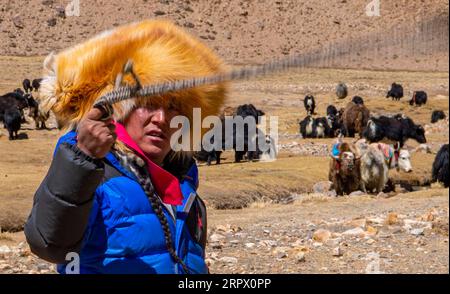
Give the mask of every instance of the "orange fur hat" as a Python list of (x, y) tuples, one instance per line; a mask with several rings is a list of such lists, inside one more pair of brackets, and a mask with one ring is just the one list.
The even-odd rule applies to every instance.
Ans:
[[(63, 51), (58, 54), (51, 54), (44, 60), (44, 77), (40, 89), (41, 107), (45, 110), (52, 110), (55, 114), (60, 128), (74, 128), (80, 120), (91, 108), (96, 100), (113, 89), (116, 77), (122, 70), (124, 65), (130, 58), (133, 62), (133, 67), (143, 86), (164, 82), (211, 75), (223, 72), (225, 68), (220, 59), (207, 47), (199, 41), (168, 21), (158, 21), (146, 20), (117, 28), (103, 33), (83, 43)], [(223, 104), (226, 94), (226, 84), (204, 86), (149, 98), (134, 98), (114, 104), (114, 120), (123, 121), (134, 108), (140, 106), (154, 106), (173, 107), (192, 121), (193, 107), (201, 108), (203, 118), (209, 115), (216, 115)], [(127, 76), (124, 79), (124, 84), (134, 84), (133, 79)]]

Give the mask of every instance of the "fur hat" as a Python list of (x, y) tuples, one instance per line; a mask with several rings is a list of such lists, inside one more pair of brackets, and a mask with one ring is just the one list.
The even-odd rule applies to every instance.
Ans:
[[(91, 108), (98, 98), (114, 89), (115, 79), (130, 58), (133, 62), (133, 67), (143, 86), (164, 82), (211, 75), (223, 72), (225, 68), (220, 59), (207, 47), (199, 41), (168, 21), (158, 21), (146, 20), (117, 28), (103, 33), (83, 43), (63, 51), (58, 54), (51, 54), (44, 60), (44, 77), (40, 89), (41, 105), (44, 110), (52, 110), (55, 114), (60, 128), (74, 128), (80, 120)], [(154, 106), (173, 107), (192, 121), (193, 107), (201, 108), (202, 118), (211, 115), (217, 114), (223, 103), (226, 95), (226, 84), (220, 84), (204, 86), (149, 98), (134, 98), (114, 104), (114, 120), (123, 121), (136, 106)], [(135, 81), (127, 75), (124, 79), (125, 84), (133, 85)]]

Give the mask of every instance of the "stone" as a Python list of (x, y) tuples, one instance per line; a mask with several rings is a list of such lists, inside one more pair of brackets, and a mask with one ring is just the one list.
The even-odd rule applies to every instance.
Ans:
[(287, 253), (284, 251), (278, 251), (276, 254), (277, 259), (281, 259), (286, 258), (288, 257)]
[(14, 26), (20, 29), (23, 29), (24, 27), (23, 20), (21, 16), (17, 14), (18, 15), (15, 15), (12, 19), (12, 23), (13, 21)]
[(233, 235), (237, 238), (245, 238), (249, 235), (246, 233), (244, 233), (240, 232)]
[(273, 240), (263, 240), (258, 243), (261, 245), (267, 247), (274, 247), (278, 246), (278, 242)]
[(12, 267), (8, 264), (4, 264), (0, 265), (0, 270), (1, 272), (4, 271), (12, 269)]
[(383, 224), (385, 220), (381, 218), (377, 217), (373, 218), (367, 218), (367, 222), (368, 224), (383, 225)]
[(342, 256), (342, 251), (340, 247), (338, 246), (339, 247), (335, 247), (332, 252), (332, 255), (336, 257), (338, 257)]
[(414, 229), (410, 230), (410, 233), (415, 236), (419, 236), (424, 234), (424, 229), (422, 228), (416, 228), (418, 229)]
[(403, 228), (407, 230), (409, 230), (413, 228), (417, 228), (432, 229), (432, 222), (417, 221), (415, 220), (405, 219)]
[(214, 252), (212, 252), (208, 254), (207, 253), (207, 257), (212, 259), (213, 260), (217, 260), (215, 261), (219, 260), (218, 253)]
[(332, 182), (330, 181), (320, 181), (322, 182), (317, 182), (313, 187), (313, 192), (319, 194), (325, 194), (331, 190)]
[(280, 199), (279, 203), (285, 205), (294, 203), (296, 199), (297, 199), (295, 194), (289, 194), (291, 195), (286, 195), (288, 196), (281, 198), (283, 199)]
[(245, 243), (245, 247), (251, 249), (255, 247), (256, 246), (255, 243)]
[(378, 232), (379, 231), (375, 228), (371, 226), (368, 226), (366, 229), (366, 235), (373, 236), (375, 236)]
[(0, 254), (7, 254), (12, 253), (12, 251), (8, 246), (4, 245), (2, 246), (0, 246)]
[(234, 233), (241, 232), (242, 230), (242, 228), (238, 226), (234, 225), (229, 225), (229, 230)]
[(47, 24), (49, 27), (53, 27), (56, 26), (57, 22), (56, 18), (52, 18), (47, 20)]
[(398, 221), (398, 215), (396, 213), (390, 212), (392, 213), (389, 213), (385, 220), (385, 224), (388, 225), (393, 225), (397, 223)]
[(297, 246), (292, 249), (295, 252), (303, 252), (303, 253), (311, 251), (310, 250), (310, 248), (306, 246)]
[(346, 231), (342, 233), (342, 235), (347, 236), (363, 236), (365, 232), (362, 228), (358, 227), (357, 228), (351, 229)]
[(307, 229), (311, 231), (314, 231), (317, 226), (317, 225), (311, 222), (308, 222), (307, 225)]
[(37, 265), (37, 269), (41, 271), (44, 270), (49, 270), (50, 266), (48, 264), (44, 263), (40, 263)]
[(387, 232), (381, 232), (378, 236), (378, 238), (385, 239), (393, 237), (391, 236), (393, 235)]
[(297, 256), (295, 257), (297, 262), (304, 262), (306, 261), (305, 254), (306, 253), (301, 252), (295, 255)]
[(298, 247), (303, 246), (304, 242), (304, 240), (302, 239), (298, 239), (290, 245), (292, 246), (290, 247)]
[(216, 230), (219, 231), (225, 232), (229, 230), (228, 228), (227, 230), (227, 227), (223, 225), (218, 225), (217, 227), (216, 225)]
[(366, 229), (366, 226), (367, 222), (365, 218), (361, 219), (355, 219), (351, 221), (350, 222), (351, 225), (355, 227), (360, 227), (364, 229), (365, 227)]
[(234, 257), (224, 257), (220, 258), (220, 261), (226, 263), (234, 264), (238, 263), (238, 259)]
[(369, 245), (371, 245), (375, 243), (375, 240), (373, 239), (369, 239), (365, 242)]
[(212, 234), (209, 239), (210, 242), (213, 243), (218, 242), (226, 238), (223, 235), (215, 233), (216, 234)]
[(319, 229), (315, 231), (313, 235), (313, 240), (318, 241), (316, 242), (325, 243), (329, 238), (330, 240), (331, 235), (332, 235), (330, 231), (323, 229)]
[(264, 21), (258, 21), (256, 24), (259, 29), (262, 30), (264, 29), (265, 25), (264, 26)]
[(431, 211), (421, 216), (420, 220), (426, 222), (433, 222), (435, 219), (435, 214)]

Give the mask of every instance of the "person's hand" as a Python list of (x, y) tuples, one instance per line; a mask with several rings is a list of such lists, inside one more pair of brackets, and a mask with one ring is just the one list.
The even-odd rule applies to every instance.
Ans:
[(104, 158), (110, 150), (114, 143), (117, 137), (115, 131), (115, 126), (112, 122), (112, 119), (105, 120), (101, 120), (103, 113), (99, 108), (92, 108), (80, 122), (77, 129), (77, 147), (87, 155), (97, 159)]

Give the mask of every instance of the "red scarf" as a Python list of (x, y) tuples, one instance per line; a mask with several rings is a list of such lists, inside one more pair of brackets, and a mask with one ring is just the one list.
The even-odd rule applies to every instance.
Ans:
[(174, 176), (150, 160), (128, 134), (125, 128), (121, 123), (115, 122), (116, 129), (117, 139), (122, 142), (128, 147), (136, 153), (147, 163), (147, 167), (153, 184), (155, 188), (157, 193), (161, 198), (164, 203), (172, 205), (181, 205), (183, 197), (178, 179)]

